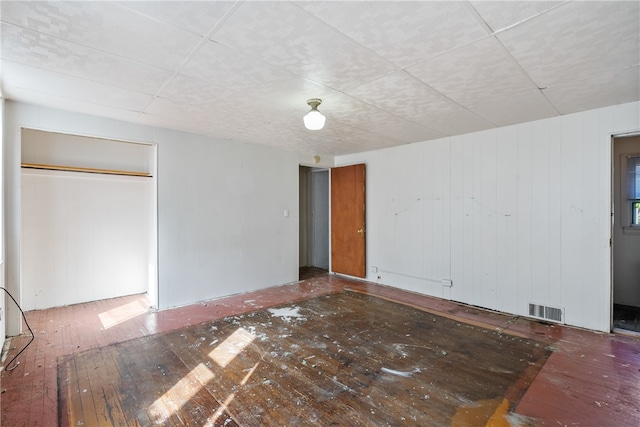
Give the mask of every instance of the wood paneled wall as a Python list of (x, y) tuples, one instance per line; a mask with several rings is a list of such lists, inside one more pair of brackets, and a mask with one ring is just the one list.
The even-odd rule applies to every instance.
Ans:
[[(610, 274), (611, 135), (640, 130), (640, 102), (622, 105), (481, 132), (337, 158), (336, 164), (367, 163), (368, 279), (414, 291), (520, 315), (528, 315), (528, 302), (564, 308), (566, 323), (598, 330), (610, 330), (611, 289)], [(452, 280), (453, 287), (443, 286), (443, 279)]]
[(146, 292), (149, 284), (151, 206), (152, 178), (119, 176), (71, 172), (22, 169), (22, 304), (24, 310), (40, 309)]

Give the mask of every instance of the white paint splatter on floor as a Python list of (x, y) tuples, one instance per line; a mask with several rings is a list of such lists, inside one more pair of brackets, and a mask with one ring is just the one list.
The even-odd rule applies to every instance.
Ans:
[(415, 370), (409, 371), (400, 371), (383, 367), (382, 366), (381, 371), (385, 373), (397, 376), (406, 377), (410, 377), (412, 374), (421, 372), (422, 371), (418, 368), (413, 369)]
[(292, 319), (307, 320), (305, 316), (299, 313), (300, 307), (285, 307), (281, 308), (273, 308), (267, 309), (273, 317), (281, 317), (284, 321), (288, 322)]

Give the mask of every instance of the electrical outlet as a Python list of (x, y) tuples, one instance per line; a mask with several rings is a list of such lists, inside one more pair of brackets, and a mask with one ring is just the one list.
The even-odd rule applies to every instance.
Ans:
[(442, 285), (446, 287), (452, 287), (452, 280), (448, 279), (443, 279), (442, 281)]
[(2, 320), (3, 316), (3, 310), (4, 309), (0, 308), (0, 321)]
[(371, 272), (373, 273), (377, 273), (378, 271), (378, 267), (374, 266), (371, 266)]

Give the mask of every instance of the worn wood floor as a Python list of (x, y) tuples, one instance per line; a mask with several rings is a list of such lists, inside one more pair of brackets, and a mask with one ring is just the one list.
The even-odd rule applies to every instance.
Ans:
[[(162, 312), (148, 311), (143, 295), (27, 313), (37, 340), (20, 358), (21, 363), (15, 371), (1, 373), (1, 425), (15, 426), (58, 425), (59, 413), (63, 422), (79, 423), (70, 407), (82, 405), (82, 418), (95, 412), (96, 420), (81, 420), (87, 425), (97, 425), (99, 413), (114, 402), (120, 402), (121, 413), (112, 409), (111, 425), (123, 425), (117, 414), (142, 420), (141, 424), (157, 421), (180, 424), (177, 407), (185, 410), (193, 419), (220, 425), (255, 425), (256, 419), (276, 420), (285, 404), (314, 408), (317, 418), (346, 425), (353, 419), (336, 417), (348, 413), (362, 424), (383, 420), (392, 425), (415, 425), (410, 416), (443, 416), (429, 407), (450, 377), (461, 370), (481, 390), (494, 388), (493, 381), (503, 381), (486, 399), (472, 388), (454, 388), (449, 394), (449, 418), (436, 418), (422, 425), (498, 425), (496, 415), (511, 425), (640, 426), (640, 340), (632, 337), (604, 334), (511, 317), (369, 283), (325, 276), (307, 281)], [(361, 355), (370, 365), (350, 359), (350, 352), (379, 350), (375, 329), (359, 334), (357, 342), (349, 342), (355, 333), (382, 320), (365, 318), (330, 329), (319, 329), (312, 317), (288, 319), (259, 310), (260, 322), (254, 324), (246, 313), (297, 301), (302, 314), (310, 301), (319, 301), (314, 297), (341, 292), (347, 288), (416, 306), (424, 316), (435, 314), (455, 323), (453, 330), (474, 331), (494, 337), (511, 337), (526, 347), (527, 367), (494, 368), (474, 369), (471, 353), (468, 344), (473, 339), (450, 336), (451, 349), (434, 337), (398, 336), (396, 344), (374, 356)], [(289, 336), (265, 348), (258, 325), (270, 321), (293, 331), (292, 325), (301, 326), (300, 339), (312, 343), (325, 343), (325, 350), (303, 345), (294, 354)], [(290, 385), (274, 385), (275, 391), (255, 413), (243, 385), (257, 391), (269, 379), (276, 383), (287, 377)], [(493, 357), (507, 357), (512, 349), (496, 351), (495, 341), (484, 349)], [(146, 394), (145, 386), (154, 381), (163, 385), (162, 393)], [(370, 398), (354, 403), (344, 402), (355, 390)], [(20, 348), (27, 338), (11, 339), (9, 357)], [(134, 341), (150, 346), (136, 360)], [(310, 361), (320, 359), (323, 375), (317, 374)], [(427, 373), (438, 373), (438, 381), (429, 385)], [(297, 413), (287, 422), (273, 424), (292, 425), (302, 414)], [(388, 387), (404, 383), (401, 393)], [(67, 400), (58, 408), (59, 391)], [(371, 410), (382, 413), (384, 418), (372, 418)], [(107, 369), (116, 369), (119, 377), (106, 374)], [(121, 387), (119, 381), (134, 384), (134, 388)], [(325, 406), (334, 408), (326, 415), (322, 410)], [(237, 353), (236, 358), (225, 360), (224, 356)], [(326, 400), (316, 398), (324, 389)], [(213, 321), (218, 331), (207, 330)], [(376, 405), (392, 395), (380, 409)], [(536, 376), (537, 362), (544, 363)], [(436, 348), (445, 351), (438, 359)], [(314, 338), (322, 332), (330, 337)], [(155, 365), (164, 356), (166, 363)], [(97, 383), (104, 385), (96, 394)], [(172, 332), (192, 326), (188, 331)]]
[(408, 423), (412, 425), (486, 425), (490, 419), (505, 421), (550, 353), (546, 346), (535, 341), (462, 323), (380, 298), (351, 292), (343, 292), (267, 310), (260, 310), (164, 334), (139, 339), (66, 357), (58, 371), (62, 425), (210, 425), (227, 423), (251, 426), (317, 425), (374, 426)]

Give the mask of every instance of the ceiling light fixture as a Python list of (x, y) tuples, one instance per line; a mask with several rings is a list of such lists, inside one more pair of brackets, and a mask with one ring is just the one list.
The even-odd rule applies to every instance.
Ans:
[(311, 106), (311, 110), (304, 116), (303, 120), (306, 128), (310, 130), (318, 130), (322, 129), (325, 123), (325, 116), (320, 113), (316, 108), (321, 104), (322, 100), (320, 99), (314, 98), (307, 101), (307, 105)]

